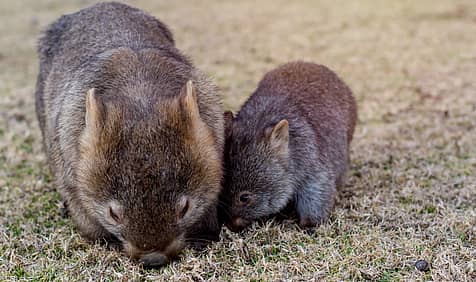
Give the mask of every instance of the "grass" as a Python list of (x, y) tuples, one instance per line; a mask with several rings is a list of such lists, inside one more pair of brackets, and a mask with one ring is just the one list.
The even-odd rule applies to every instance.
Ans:
[[(58, 212), (59, 197), (46, 167), (38, 125), (35, 118), (33, 93), (38, 69), (35, 44), (41, 30), (61, 14), (72, 12), (89, 5), (91, 1), (3, 1), (0, 5), (0, 149), (0, 281), (96, 280), (101, 281), (152, 280), (236, 280), (257, 281), (292, 280), (455, 281), (476, 281), (476, 73), (476, 3), (472, 0), (379, 1), (375, 0), (349, 1), (221, 1), (207, 0), (199, 2), (157, 1), (132, 1), (133, 5), (148, 11), (169, 25), (175, 34), (178, 47), (192, 58), (197, 66), (211, 75), (220, 87), (226, 108), (237, 110), (253, 90), (265, 72), (286, 61), (301, 59), (322, 63), (335, 70), (353, 89), (359, 105), (359, 122), (352, 147), (352, 167), (346, 187), (341, 192), (331, 220), (313, 233), (302, 232), (293, 222), (267, 222), (237, 235), (223, 228), (221, 241), (198, 254), (187, 249), (178, 261), (158, 270), (145, 270), (121, 254), (87, 243), (79, 236), (70, 220), (61, 218)], [(417, 259), (426, 259), (431, 265), (430, 272), (420, 272), (413, 267)]]

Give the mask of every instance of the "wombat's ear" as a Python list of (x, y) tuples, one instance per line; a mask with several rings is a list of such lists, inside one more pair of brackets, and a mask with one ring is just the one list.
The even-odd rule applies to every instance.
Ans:
[(104, 120), (105, 112), (105, 108), (103, 103), (99, 97), (98, 97), (94, 88), (87, 91), (86, 98), (86, 109), (85, 122), (87, 131), (94, 134), (99, 132), (97, 131), (102, 127)]
[(288, 120), (284, 119), (279, 122), (270, 130), (269, 130), (267, 135), (269, 139), (268, 139), (272, 147), (279, 150), (279, 151), (283, 153), (287, 153), (288, 149), (289, 137), (289, 125)]
[(198, 105), (197, 100), (197, 95), (195, 89), (191, 80), (190, 79), (182, 89), (180, 95), (180, 105), (183, 111), (187, 114), (192, 118), (192, 120), (199, 118), (200, 118)]
[(225, 133), (225, 137), (229, 137), (229, 136), (231, 132), (232, 122), (234, 117), (232, 112), (230, 111), (225, 111), (224, 114), (224, 119)]

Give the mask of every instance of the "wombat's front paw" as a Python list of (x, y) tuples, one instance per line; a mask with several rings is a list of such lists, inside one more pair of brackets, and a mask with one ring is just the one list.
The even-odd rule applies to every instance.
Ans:
[(202, 236), (198, 238), (190, 239), (186, 240), (188, 241), (188, 246), (192, 249), (196, 250), (197, 251), (202, 251), (208, 247), (208, 246), (214, 242), (219, 241), (219, 239), (220, 239), (218, 234), (211, 234), (207, 236)]
[(299, 218), (299, 226), (302, 228), (306, 228), (306, 229), (310, 228), (314, 228), (319, 226), (320, 225), (325, 222), (328, 217), (328, 215), (326, 214), (322, 216), (304, 215), (300, 215)]
[(320, 220), (312, 219), (308, 217), (303, 217), (299, 219), (299, 226), (302, 228), (312, 228), (317, 226), (321, 224), (322, 221)]
[(188, 246), (192, 249), (199, 252), (204, 250), (207, 246), (211, 244), (211, 241), (200, 241), (196, 240), (198, 241), (192, 241), (188, 243)]
[(202, 251), (203, 250), (212, 243), (220, 240), (220, 230), (211, 230), (204, 229), (201, 233), (195, 234), (190, 234), (192, 235), (187, 238), (187, 244), (190, 248), (198, 251)]

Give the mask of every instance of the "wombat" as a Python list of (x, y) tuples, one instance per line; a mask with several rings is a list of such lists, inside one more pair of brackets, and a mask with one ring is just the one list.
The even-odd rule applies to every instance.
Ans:
[(326, 67), (318, 64), (303, 62), (292, 62), (283, 65), (266, 74), (251, 97), (245, 103), (235, 118), (230, 111), (225, 113), (225, 161), (224, 199), (230, 206), (227, 226), (233, 231), (238, 231), (246, 227), (253, 221), (279, 213), (289, 205), (294, 205), (301, 227), (315, 227), (328, 217), (333, 205), (337, 187), (343, 185), (349, 164), (349, 145), (351, 141), (357, 117), (356, 104), (351, 91), (337, 75)]
[(40, 68), (36, 93), (36, 110), (49, 163), (54, 174), (57, 187), (68, 207), (68, 211), (82, 235), (91, 240), (118, 242), (129, 256), (140, 259), (147, 266), (161, 265), (177, 254), (188, 243), (199, 243), (218, 239), (220, 228), (217, 219), (217, 202), (221, 189), (224, 130), (223, 112), (216, 88), (174, 45), (172, 34), (163, 23), (140, 10), (118, 3), (101, 3), (60, 18), (48, 28), (39, 43)]

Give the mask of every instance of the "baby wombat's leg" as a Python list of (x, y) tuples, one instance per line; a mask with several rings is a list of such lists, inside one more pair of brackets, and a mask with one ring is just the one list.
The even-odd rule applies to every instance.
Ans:
[(347, 177), (348, 169), (348, 165), (346, 164), (343, 169), (338, 176), (336, 180), (336, 185), (337, 189), (341, 189), (345, 184)]
[(335, 181), (327, 180), (329, 181), (317, 181), (309, 183), (296, 192), (296, 208), (299, 220), (299, 225), (302, 227), (314, 227), (320, 224), (328, 218), (334, 203), (334, 197), (336, 192)]
[(345, 184), (347, 178), (347, 174), (348, 174), (350, 160), (348, 151), (347, 150), (347, 154), (345, 157), (345, 162), (344, 162), (339, 166), (341, 169), (336, 180), (336, 185), (337, 189), (341, 189)]

